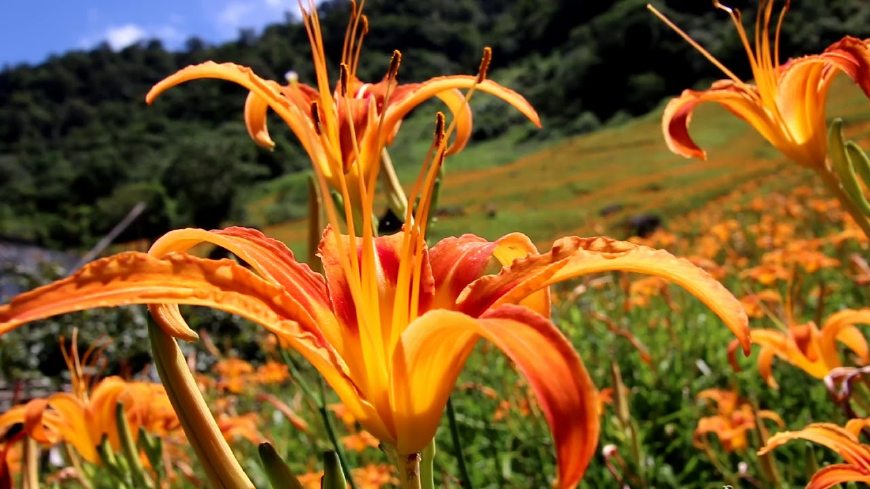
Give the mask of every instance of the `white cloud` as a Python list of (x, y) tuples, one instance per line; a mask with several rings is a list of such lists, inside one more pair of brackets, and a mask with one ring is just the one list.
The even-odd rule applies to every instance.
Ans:
[(126, 24), (122, 26), (108, 28), (105, 34), (105, 39), (114, 50), (120, 50), (145, 38), (147, 34), (145, 30), (136, 24)]
[(241, 27), (247, 27), (250, 21), (250, 14), (254, 13), (254, 7), (251, 3), (245, 2), (231, 2), (223, 7), (217, 16), (218, 23), (227, 28), (235, 30)]

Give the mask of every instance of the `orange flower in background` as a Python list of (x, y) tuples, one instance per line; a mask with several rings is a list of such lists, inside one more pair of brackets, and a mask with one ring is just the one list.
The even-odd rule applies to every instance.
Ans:
[(232, 415), (222, 414), (218, 415), (217, 420), (218, 427), (226, 440), (231, 441), (241, 438), (247, 440), (251, 443), (256, 445), (267, 440), (259, 431), (259, 427), (261, 423), (260, 419), (257, 413), (247, 413), (243, 415)]
[(356, 452), (362, 452), (369, 448), (379, 448), (379, 440), (366, 431), (364, 430), (357, 433), (345, 436), (341, 438), (342, 443), (346, 449)]
[(381, 464), (377, 465), (370, 464), (363, 467), (352, 470), (354, 479), (360, 489), (379, 489), (385, 486), (398, 484), (399, 482), (393, 474), (393, 470), (391, 466)]
[(261, 384), (277, 384), (285, 382), (290, 378), (289, 369), (287, 365), (279, 362), (269, 361), (267, 363), (258, 367), (254, 376), (255, 381)]
[[(751, 342), (762, 346), (758, 358), (758, 370), (763, 379), (774, 389), (778, 386), (772, 374), (772, 365), (775, 358), (779, 358), (801, 369), (816, 378), (822, 379), (833, 369), (842, 365), (836, 342), (841, 343), (854, 353), (862, 366), (870, 363), (870, 348), (864, 335), (855, 325), (870, 324), (870, 307), (858, 310), (846, 309), (831, 315), (820, 329), (813, 322), (789, 325), (786, 331), (771, 329), (752, 329)], [(734, 368), (738, 368), (736, 361), (732, 356), (731, 361)], [(732, 343), (730, 350), (736, 349), (736, 344)]]
[(770, 312), (772, 307), (776, 306), (782, 303), (782, 298), (780, 293), (773, 289), (766, 289), (756, 293), (747, 295), (740, 298), (740, 301), (750, 318), (759, 318), (763, 317)]
[(756, 412), (749, 403), (743, 401), (735, 391), (719, 389), (707, 389), (697, 394), (697, 399), (714, 401), (718, 414), (700, 419), (693, 435), (694, 445), (700, 448), (707, 445), (706, 435), (713, 433), (717, 438), (726, 452), (741, 451), (747, 448), (747, 431), (755, 429), (756, 425), (756, 418), (772, 420), (781, 427), (784, 427), (784, 423), (776, 413), (768, 410), (760, 410)]
[(536, 125), (540, 127), (539, 117), (529, 103), (519, 94), (485, 78), (485, 68), (479, 76), (459, 75), (436, 77), (421, 83), (397, 84), (396, 77), (401, 57), (398, 51), (394, 53), (388, 73), (383, 80), (375, 84), (363, 82), (356, 77), (363, 40), (368, 30), (368, 18), (362, 14), (363, 3), (352, 2), (352, 14), (349, 21), (341, 57), (339, 80), (334, 90), (330, 85), (317, 9), (314, 1), (310, 0), (301, 8), (303, 20), (310, 42), (316, 79), (315, 87), (300, 83), (291, 74), (286, 85), (260, 78), (250, 68), (230, 63), (217, 64), (211, 61), (187, 67), (156, 84), (146, 96), (148, 104), (169, 88), (194, 79), (211, 78), (227, 80), (241, 85), (250, 91), (244, 110), (245, 120), (249, 134), (258, 145), (268, 148), (275, 146), (266, 127), (267, 111), (271, 109), (282, 118), (296, 136), (317, 170), (322, 173), (334, 189), (342, 189), (341, 180), (347, 179), (351, 199), (359, 205), (358, 178), (368, 179), (381, 160), (382, 148), (391, 144), (404, 117), (422, 103), (434, 97), (440, 98), (454, 115), (456, 137), (446, 154), (452, 154), (462, 150), (472, 134), (472, 115), (466, 96), (457, 89), (472, 89), (491, 94), (512, 105)]
[(162, 437), (178, 432), (179, 422), (162, 385), (142, 382), (129, 382), (115, 376), (102, 379), (92, 387), (93, 379), (85, 373), (89, 368), (88, 361), (97, 362), (98, 353), (92, 347), (80, 360), (74, 334), (74, 339), (69, 351), (62, 345), (62, 351), (69, 367), (73, 393), (60, 392), (16, 406), (0, 415), (0, 435), (20, 422), (26, 434), (42, 445), (51, 446), (63, 442), (68, 443), (89, 463), (100, 464), (100, 459), (97, 448), (105, 435), (111, 446), (117, 450), (121, 447), (119, 428), (116, 422), (116, 409), (119, 404), (123, 406), (125, 419), (135, 440), (139, 435), (140, 428)]
[(814, 423), (800, 430), (778, 433), (771, 437), (758, 454), (763, 455), (792, 440), (801, 439), (822, 445), (834, 451), (842, 457), (846, 463), (829, 465), (818, 470), (810, 480), (807, 489), (826, 489), (846, 482), (862, 482), (866, 484), (870, 483), (870, 446), (860, 442), (859, 437), (862, 430), (868, 426), (868, 419), (855, 419), (849, 421), (844, 428), (830, 423)]
[(220, 375), (216, 385), (220, 389), (224, 389), (232, 393), (237, 394), (241, 393), (247, 385), (248, 379), (254, 371), (254, 367), (249, 362), (236, 358), (220, 359), (213, 368)]
[(830, 46), (821, 54), (801, 57), (780, 65), (779, 41), (782, 22), (788, 7), (788, 1), (780, 12), (771, 40), (771, 26), (774, 4), (774, 0), (761, 0), (755, 22), (754, 44), (744, 29), (739, 12), (715, 1), (715, 6), (729, 13), (748, 56), (755, 84), (744, 82), (684, 32), (653, 7), (649, 9), (678, 33), (726, 75), (728, 79), (715, 82), (709, 89), (701, 91), (686, 90), (677, 98), (669, 102), (664, 111), (662, 126), (667, 146), (675, 153), (686, 157), (705, 158), (705, 153), (690, 137), (688, 128), (692, 113), (697, 105), (707, 102), (718, 103), (748, 123), (776, 148), (790, 159), (802, 166), (824, 170), (827, 154), (827, 140), (825, 103), (832, 81), (839, 72), (846, 73), (870, 98), (870, 41), (847, 36)]

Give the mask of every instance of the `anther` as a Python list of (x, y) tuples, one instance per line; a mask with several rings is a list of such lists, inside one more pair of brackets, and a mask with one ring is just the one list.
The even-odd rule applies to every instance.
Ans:
[(345, 63), (340, 63), (340, 69), (339, 88), (341, 96), (345, 96), (347, 95), (349, 75), (349, 66)]
[(322, 131), (321, 126), (321, 122), (318, 102), (312, 101), (310, 108), (310, 113), (313, 124), (317, 135), (320, 136)]
[(390, 62), (386, 77), (386, 79), (391, 80), (396, 79), (398, 71), (402, 58), (402, 53), (398, 50), (394, 50), (390, 60)]
[(477, 78), (477, 83), (483, 82), (487, 77), (487, 73), (491, 62), (492, 56), (492, 51), (491, 47), (487, 46), (483, 48), (483, 55), (479, 67)]
[(369, 21), (367, 15), (362, 15), (360, 21), (361, 19), (362, 28), (361, 35), (364, 36), (368, 34), (369, 30)]
[(440, 111), (436, 113), (435, 129), (434, 134), (434, 144), (437, 149), (442, 143), (445, 136), (445, 121), (446, 119), (444, 113)]

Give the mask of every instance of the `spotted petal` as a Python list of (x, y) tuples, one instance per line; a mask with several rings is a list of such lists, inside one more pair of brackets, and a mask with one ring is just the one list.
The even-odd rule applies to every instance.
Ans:
[(583, 275), (611, 271), (619, 271), (639, 273), (661, 277), (683, 287), (703, 302), (720, 317), (741, 342), (744, 352), (748, 353), (750, 345), (749, 340), (748, 318), (739, 301), (705, 271), (686, 260), (675, 257), (666, 251), (604, 238), (565, 237), (556, 241), (549, 253), (517, 260), (497, 275), (485, 276), (469, 285), (457, 300), (459, 310), (473, 316), (480, 316), (486, 309), (504, 304), (518, 303), (542, 288)]

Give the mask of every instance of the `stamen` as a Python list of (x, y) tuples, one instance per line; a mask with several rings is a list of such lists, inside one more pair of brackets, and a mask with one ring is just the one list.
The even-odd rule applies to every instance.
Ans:
[(434, 134), (434, 143), (435, 147), (441, 146), (445, 136), (445, 125), (446, 119), (444, 113), (440, 112), (436, 112), (436, 118)]
[(402, 59), (402, 53), (398, 50), (394, 50), (390, 60), (389, 68), (385, 77), (386, 79), (391, 81), (396, 79), (398, 72)]
[(347, 64), (343, 63), (340, 66), (339, 91), (342, 96), (345, 97), (347, 96), (349, 76), (349, 68)]
[(360, 19), (361, 21), (361, 28), (359, 37), (357, 41), (356, 48), (355, 52), (351, 60), (351, 73), (356, 74), (359, 64), (363, 42), (364, 39), (368, 33), (369, 29), (369, 23), (367, 15), (361, 15)]
[(491, 47), (487, 46), (483, 48), (483, 53), (479, 68), (476, 83), (481, 83), (487, 78), (487, 74), (492, 58), (492, 51)]
[(317, 101), (312, 101), (310, 108), (310, 113), (311, 117), (314, 127), (315, 131), (318, 136), (322, 135), (322, 131), (320, 114), (319, 105)]
[(791, 0), (786, 0), (784, 5), (780, 13), (777, 24), (775, 32), (774, 43), (774, 60), (777, 71), (779, 69), (780, 57), (780, 50), (779, 52), (780, 42), (781, 30), (785, 16), (789, 10), (790, 6)]
[[(647, 4), (647, 9), (673, 30), (697, 50), (715, 66), (721, 70), (727, 77), (739, 84), (743, 84), (742, 80), (727, 68), (710, 53), (663, 14), (650, 4)], [(722, 6), (718, 1), (713, 3), (719, 8), (723, 8), (729, 11), (732, 9)]]
[(350, 47), (349, 45), (352, 38), (352, 30), (354, 23), (354, 19), (356, 15), (356, 4), (355, 0), (351, 0), (351, 14), (349, 18), (343, 42), (342, 52), (341, 59), (341, 63), (344, 63), (348, 62), (349, 52)]

